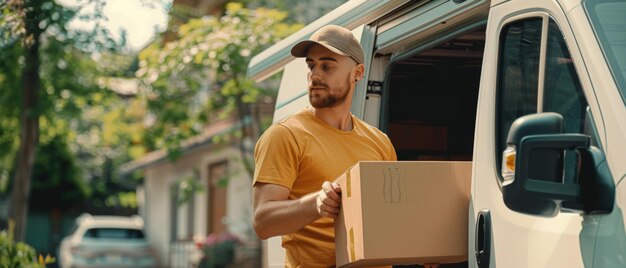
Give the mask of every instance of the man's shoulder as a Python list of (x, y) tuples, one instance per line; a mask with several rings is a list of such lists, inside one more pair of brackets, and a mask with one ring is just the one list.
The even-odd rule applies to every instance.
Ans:
[(273, 124), (266, 130), (264, 134), (271, 135), (281, 135), (290, 134), (295, 136), (298, 133), (302, 132), (306, 130), (307, 119), (305, 115), (301, 112), (297, 112)]
[(276, 123), (271, 127), (281, 127), (289, 130), (293, 132), (294, 131), (300, 131), (304, 129), (306, 124), (310, 124), (310, 120), (307, 116), (304, 111), (299, 111)]

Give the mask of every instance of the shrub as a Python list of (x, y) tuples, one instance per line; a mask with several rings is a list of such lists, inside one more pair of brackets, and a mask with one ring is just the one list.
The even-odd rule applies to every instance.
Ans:
[(9, 221), (9, 228), (0, 232), (0, 268), (13, 268), (22, 267), (43, 268), (48, 264), (54, 262), (54, 258), (47, 256), (45, 258), (41, 255), (37, 258), (36, 250), (24, 242), (15, 242), (13, 237), (15, 224), (13, 221)]
[(199, 268), (223, 268), (227, 267), (234, 262), (235, 256), (235, 248), (241, 242), (234, 236), (228, 233), (224, 233), (220, 235), (210, 234), (204, 242), (197, 244), (198, 248), (202, 250), (203, 256), (199, 265)]

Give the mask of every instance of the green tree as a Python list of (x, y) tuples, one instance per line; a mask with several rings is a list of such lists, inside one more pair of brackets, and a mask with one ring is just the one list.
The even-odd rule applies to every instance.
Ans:
[(76, 162), (75, 156), (70, 150), (66, 140), (66, 135), (60, 135), (39, 144), (33, 172), (30, 203), (30, 207), (42, 211), (50, 211), (54, 208), (70, 208), (82, 203), (90, 194), (90, 189), (87, 184), (82, 178)]
[(245, 3), (247, 7), (252, 8), (263, 7), (289, 11), (287, 21), (291, 21), (300, 23), (307, 24), (317, 19), (331, 11), (335, 8), (344, 3), (348, 0), (327, 0), (323, 1), (313, 0), (300, 0), (296, 1), (292, 0), (242, 0), (241, 2)]
[(142, 138), (145, 132), (143, 121), (146, 112), (145, 103), (135, 98), (112, 98), (104, 104), (88, 106), (80, 116), (81, 118), (74, 124), (74, 128), (68, 136), (72, 143), (74, 153), (81, 159), (81, 170), (83, 179), (89, 182), (92, 189), (90, 200), (91, 204), (98, 207), (103, 206), (114, 206), (123, 205), (125, 202), (115, 202), (116, 199), (121, 201), (117, 192), (133, 191), (136, 184), (140, 182), (134, 178), (121, 178), (116, 170), (122, 164), (141, 157), (149, 150)]
[[(89, 31), (69, 31), (65, 25), (79, 14), (77, 9), (70, 9), (57, 4), (52, 0), (10, 0), (0, 2), (0, 61), (3, 67), (0, 71), (0, 87), (4, 91), (0, 100), (0, 126), (4, 129), (0, 134), (0, 179), (6, 181), (10, 170), (14, 170), (10, 200), (10, 217), (16, 221), (15, 239), (19, 241), (23, 240), (31, 183), (38, 145), (42, 137), (53, 137), (58, 133), (65, 134), (75, 118), (85, 107), (93, 104), (94, 100), (101, 99), (107, 91), (96, 83), (96, 79), (99, 75), (94, 60), (88, 56), (90, 52), (116, 48), (118, 44), (110, 38), (108, 32), (98, 25)], [(96, 6), (92, 15), (80, 15), (87, 19), (102, 20), (101, 10), (104, 2), (93, 0), (86, 4)]]
[[(181, 141), (196, 134), (208, 123), (235, 115), (243, 128), (235, 133), (243, 152), (246, 139), (256, 140), (262, 131), (261, 120), (258, 116), (257, 102), (263, 97), (274, 98), (276, 90), (261, 87), (246, 77), (248, 63), (252, 56), (259, 53), (265, 48), (300, 28), (302, 24), (289, 24), (284, 22), (287, 13), (272, 9), (259, 8), (255, 10), (245, 9), (241, 3), (228, 3), (224, 15), (220, 17), (210, 16), (191, 20), (180, 26), (178, 33), (179, 39), (166, 43), (163, 48), (156, 42), (139, 54), (139, 68), (137, 74), (146, 88), (145, 97), (148, 109), (155, 119), (148, 137), (156, 147), (166, 147), (170, 149), (170, 155), (175, 156)], [(248, 155), (243, 153), (244, 164), (249, 173), (253, 173), (253, 167)]]

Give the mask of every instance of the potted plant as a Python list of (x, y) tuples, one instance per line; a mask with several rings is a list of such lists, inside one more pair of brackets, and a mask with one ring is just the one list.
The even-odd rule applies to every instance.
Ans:
[(234, 235), (224, 232), (226, 233), (217, 234), (213, 233), (208, 236), (207, 237), (204, 242), (197, 243), (196, 246), (202, 251), (203, 255), (198, 267), (203, 268), (223, 268), (227, 267), (235, 261), (235, 249), (238, 244), (240, 244), (240, 240)]

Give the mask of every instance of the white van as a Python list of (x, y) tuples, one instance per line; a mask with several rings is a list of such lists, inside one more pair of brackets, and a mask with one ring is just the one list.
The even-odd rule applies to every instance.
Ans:
[[(400, 160), (473, 160), (472, 189), (469, 211), (468, 267), (626, 267), (626, 232), (622, 210), (626, 203), (626, 127), (626, 0), (429, 0), (418, 1), (352, 0), (253, 58), (248, 73), (257, 82), (282, 71), (274, 122), (308, 105), (305, 62), (290, 56), (289, 50), (293, 44), (306, 38), (323, 25), (334, 24), (352, 29), (364, 48), (366, 60), (366, 77), (359, 83), (355, 92), (352, 113), (387, 133), (393, 142)], [(282, 267), (283, 261), (277, 239), (270, 241), (266, 257), (270, 267)]]

